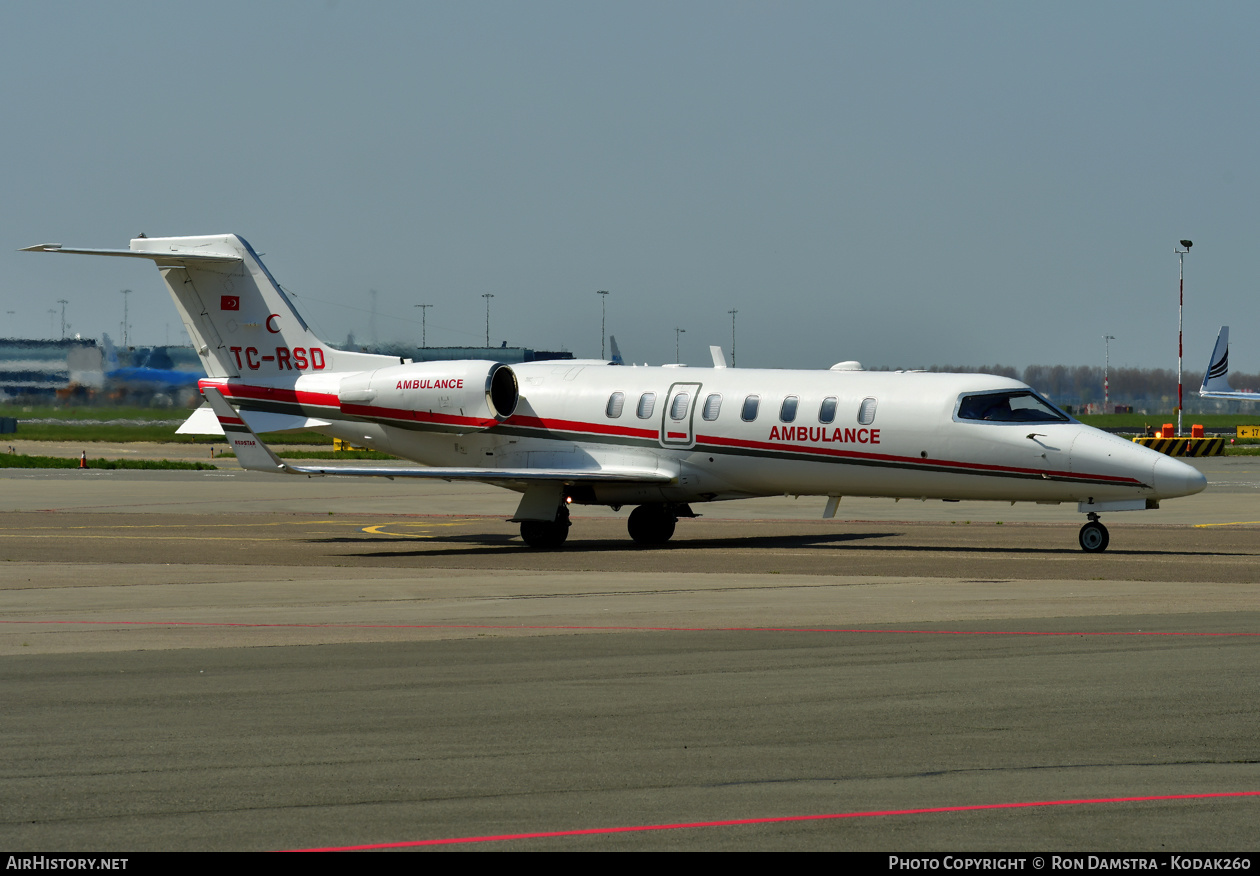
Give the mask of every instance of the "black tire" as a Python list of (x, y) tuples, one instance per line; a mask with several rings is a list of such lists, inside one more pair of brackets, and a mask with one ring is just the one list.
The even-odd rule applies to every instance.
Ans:
[(1082, 526), (1078, 538), (1079, 544), (1083, 551), (1091, 553), (1101, 553), (1107, 549), (1109, 542), (1109, 533), (1105, 526), (1099, 522), (1092, 521)]
[(567, 507), (562, 507), (555, 521), (522, 521), (520, 525), (520, 532), (522, 539), (529, 547), (537, 549), (556, 549), (562, 546), (566, 540), (571, 523)]
[(677, 518), (658, 505), (640, 505), (629, 516), (627, 526), (630, 537), (638, 544), (656, 546), (667, 543), (675, 532)]

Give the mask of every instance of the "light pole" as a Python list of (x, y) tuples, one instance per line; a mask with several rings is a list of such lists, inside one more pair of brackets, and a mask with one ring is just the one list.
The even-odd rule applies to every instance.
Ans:
[(1175, 247), (1175, 252), (1179, 257), (1179, 306), (1178, 329), (1178, 391), (1177, 414), (1177, 438), (1182, 436), (1182, 406), (1183, 402), (1182, 393), (1182, 368), (1183, 346), (1182, 338), (1183, 328), (1184, 288), (1184, 255), (1188, 254), (1193, 242), (1189, 240), (1181, 240), (1180, 243), (1184, 250), (1180, 250)]
[(125, 289), (120, 291), (124, 298), (124, 309), (123, 332), (124, 349), (129, 346), (129, 327), (128, 308), (129, 296), (132, 290)]
[(490, 293), (486, 293), (481, 296), (486, 300), (486, 339), (485, 344), (486, 348), (489, 348), (490, 327), (490, 300), (495, 296)]
[(371, 306), (369, 328), (371, 339), (374, 346), (378, 344), (377, 319), (377, 290), (371, 289), (369, 292), (371, 300)]
[(606, 317), (606, 300), (610, 292), (606, 290), (600, 290), (595, 293), (601, 296), (601, 351), (600, 358), (605, 359)]
[(736, 343), (735, 318), (738, 311), (734, 309), (728, 311), (732, 318), (732, 339), (731, 362), (732, 367), (734, 367), (736, 363), (736, 355), (735, 351)]
[(675, 327), (676, 335), (676, 360), (675, 364), (680, 364), (680, 356), (679, 352), (680, 338), (680, 333), (685, 333), (685, 329)]
[(1104, 396), (1104, 413), (1110, 413), (1109, 396), (1109, 341), (1116, 338), (1110, 335), (1104, 335), (1105, 347)]
[(422, 309), (422, 348), (427, 348), (426, 319), (426, 315), (427, 309), (433, 306), (432, 304), (419, 304), (413, 306)]
[(65, 309), (68, 302), (66, 299), (58, 299), (58, 303), (62, 304), (61, 311), (61, 338), (64, 340), (66, 336), (66, 330)]

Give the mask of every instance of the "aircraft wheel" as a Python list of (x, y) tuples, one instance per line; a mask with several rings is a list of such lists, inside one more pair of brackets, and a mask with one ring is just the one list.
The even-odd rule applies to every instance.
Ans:
[(640, 505), (630, 514), (627, 525), (629, 534), (636, 543), (647, 545), (661, 545), (669, 541), (675, 531), (677, 518), (658, 505)]
[(1092, 521), (1082, 526), (1078, 539), (1082, 550), (1093, 553), (1097, 553), (1105, 551), (1109, 543), (1109, 533), (1104, 525), (1096, 521)]
[(537, 549), (555, 549), (561, 547), (567, 539), (568, 532), (571, 524), (567, 507), (562, 507), (555, 521), (522, 521), (520, 527), (521, 538), (529, 547)]

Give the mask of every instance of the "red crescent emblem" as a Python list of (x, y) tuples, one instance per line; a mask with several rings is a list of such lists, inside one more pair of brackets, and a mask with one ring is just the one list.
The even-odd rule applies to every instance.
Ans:
[(274, 313), (269, 315), (266, 321), (266, 327), (269, 332), (274, 333), (279, 333), (280, 329), (273, 327), (273, 320), (277, 320), (279, 315)]

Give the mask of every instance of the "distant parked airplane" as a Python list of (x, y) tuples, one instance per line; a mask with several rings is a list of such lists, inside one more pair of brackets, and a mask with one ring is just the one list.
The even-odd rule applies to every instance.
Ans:
[(1200, 396), (1206, 398), (1252, 401), (1260, 401), (1260, 393), (1235, 390), (1228, 383), (1228, 355), (1229, 341), (1228, 337), (1229, 327), (1222, 325), (1199, 392)]

